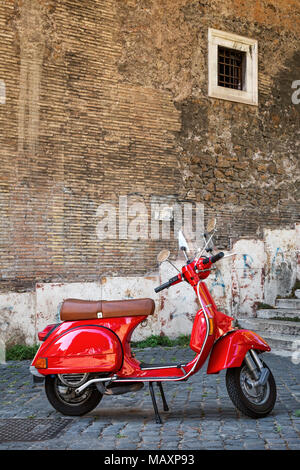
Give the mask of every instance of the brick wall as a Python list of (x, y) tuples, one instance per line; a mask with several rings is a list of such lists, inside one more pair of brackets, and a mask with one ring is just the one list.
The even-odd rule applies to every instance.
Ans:
[(174, 132), (180, 129), (179, 113), (174, 106), (171, 94), (151, 88), (147, 89), (125, 83), (118, 74), (117, 65), (121, 46), (115, 39), (118, 25), (114, 1), (75, 1), (41, 2), (30, 0), (1, 6), (1, 64), (0, 75), (6, 84), (6, 104), (0, 107), (2, 184), (1, 206), (4, 216), (1, 221), (1, 269), (3, 289), (30, 288), (36, 281), (63, 280), (94, 280), (105, 272), (142, 273), (153, 265), (153, 243), (109, 241), (101, 243), (96, 237), (97, 209), (102, 202), (118, 202), (118, 195), (127, 194), (148, 203), (151, 195), (173, 194), (180, 179), (174, 144)]
[[(163, 199), (171, 195), (177, 201), (197, 201), (205, 204), (205, 215), (218, 214), (220, 229), (219, 246), (227, 247), (241, 237), (261, 237), (264, 228), (293, 228), (299, 216), (297, 185), (300, 104), (296, 106), (291, 103), (291, 82), (300, 78), (299, 43), (299, 4), (294, 1), (243, 1), (190, 1), (182, 0), (142, 2), (135, 0), (44, 0), (6, 1), (0, 5), (0, 79), (6, 84), (6, 102), (0, 106), (1, 190), (0, 197), (1, 217), (0, 224), (1, 290), (31, 290), (36, 282), (94, 281), (107, 274), (137, 276), (156, 269), (155, 253), (167, 245), (174, 249), (174, 242), (143, 240), (99, 240), (96, 235), (97, 209), (101, 203), (118, 203), (119, 195), (130, 195), (131, 200), (144, 202), (148, 207), (153, 196)], [(229, 31), (257, 39), (259, 44), (259, 108), (207, 98), (207, 27)]]

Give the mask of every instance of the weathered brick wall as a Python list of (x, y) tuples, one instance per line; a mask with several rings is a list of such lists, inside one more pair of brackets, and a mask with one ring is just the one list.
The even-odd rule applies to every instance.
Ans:
[(174, 106), (171, 94), (151, 88), (147, 89), (125, 83), (118, 73), (117, 65), (122, 49), (115, 37), (119, 27), (114, 1), (49, 1), (25, 0), (0, 5), (1, 35), (1, 63), (0, 76), (5, 81), (7, 91), (6, 104), (0, 107), (1, 133), (1, 167), (3, 176), (1, 202), (1, 273), (3, 289), (31, 288), (36, 281), (65, 280), (93, 280), (107, 272), (140, 274), (154, 265), (153, 255), (160, 248), (152, 242), (110, 240), (102, 242), (96, 237), (97, 209), (102, 202), (118, 202), (118, 196), (124, 194), (146, 202), (153, 195), (173, 194), (180, 179), (176, 158), (174, 132), (180, 129), (179, 113)]
[[(201, 1), (174, 0), (170, 1), (106, 0), (20, 0), (2, 2), (0, 6), (0, 79), (6, 83), (6, 103), (0, 106), (1, 187), (0, 201), (1, 213), (0, 230), (1, 290), (30, 290), (36, 282), (97, 280), (101, 274), (139, 275), (156, 268), (155, 254), (169, 243), (146, 240), (99, 240), (96, 235), (97, 209), (102, 202), (118, 203), (118, 196), (126, 194), (149, 205), (152, 195), (162, 198), (171, 195), (179, 201), (199, 201), (205, 204), (206, 215), (219, 214), (221, 227), (220, 246), (229, 247), (230, 241), (244, 237), (260, 237), (264, 227), (291, 228), (299, 216), (297, 185), (300, 105), (296, 106), (291, 103), (291, 82), (300, 78), (299, 61), (299, 4), (295, 1)], [(235, 32), (259, 40), (259, 108), (207, 98), (207, 31), (209, 27)]]

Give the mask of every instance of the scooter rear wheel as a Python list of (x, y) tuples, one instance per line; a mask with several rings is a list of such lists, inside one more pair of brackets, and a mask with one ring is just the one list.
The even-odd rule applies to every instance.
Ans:
[(68, 416), (81, 416), (93, 410), (101, 400), (103, 395), (94, 387), (89, 387), (82, 391), (79, 395), (75, 394), (75, 387), (68, 387), (62, 383), (57, 375), (53, 376), (48, 375), (45, 379), (45, 390), (48, 400), (55, 409), (61, 413)]
[(254, 387), (253, 384), (253, 379), (247, 365), (243, 362), (240, 367), (227, 369), (226, 376), (226, 385), (229, 396), (235, 406), (244, 414), (252, 418), (259, 418), (267, 416), (273, 409), (276, 401), (276, 386), (274, 378), (270, 370), (264, 362), (262, 366), (269, 370), (269, 376), (265, 385)]

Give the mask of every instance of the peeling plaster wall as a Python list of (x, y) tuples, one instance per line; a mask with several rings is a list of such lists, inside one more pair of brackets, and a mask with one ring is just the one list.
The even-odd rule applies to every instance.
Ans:
[[(133, 335), (132, 340), (140, 340), (152, 335), (162, 334), (171, 337), (191, 333), (194, 317), (199, 307), (193, 288), (184, 282), (156, 294), (153, 289), (175, 275), (176, 270), (166, 261), (160, 267), (158, 272), (149, 273), (145, 276), (125, 277), (100, 277), (99, 282), (83, 283), (37, 283), (34, 292), (0, 294), (0, 336), (7, 345), (22, 342), (33, 345), (37, 340), (37, 333), (48, 324), (58, 322), (58, 307), (65, 298), (76, 298), (90, 300), (117, 300), (149, 297), (154, 299), (156, 307), (153, 315), (147, 321), (137, 327)], [(299, 224), (294, 230), (281, 231), (275, 230), (266, 230), (264, 240), (241, 239), (234, 244), (231, 251), (238, 254), (234, 257), (226, 258), (217, 263), (209, 278), (205, 281), (219, 309), (237, 319), (256, 316), (256, 307), (258, 302), (264, 302), (273, 305), (277, 295), (289, 295), (297, 276), (297, 250), (299, 250)], [(182, 258), (171, 261), (179, 269), (185, 263)]]

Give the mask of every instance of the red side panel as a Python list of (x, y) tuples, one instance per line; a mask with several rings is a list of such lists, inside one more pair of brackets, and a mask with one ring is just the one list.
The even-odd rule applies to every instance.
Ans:
[(38, 357), (47, 357), (47, 370), (39, 369), (39, 373), (46, 374), (85, 372), (94, 372), (99, 371), (104, 372), (113, 372), (117, 371), (122, 367), (123, 359), (123, 353), (121, 341), (113, 331), (100, 325), (78, 325), (64, 331), (57, 332), (54, 338), (50, 336), (41, 347), (32, 364), (34, 366)]
[(212, 374), (217, 373), (221, 370), (232, 367), (239, 367), (241, 364), (248, 350), (251, 349), (266, 351), (270, 351), (271, 349), (267, 343), (257, 334), (249, 330), (232, 330), (232, 331), (220, 338), (214, 345), (210, 357), (207, 370), (207, 374)]

